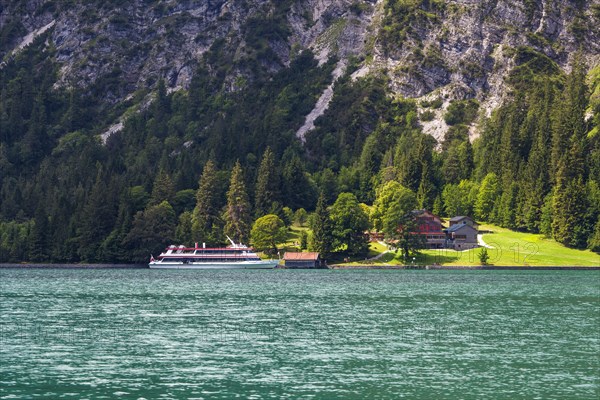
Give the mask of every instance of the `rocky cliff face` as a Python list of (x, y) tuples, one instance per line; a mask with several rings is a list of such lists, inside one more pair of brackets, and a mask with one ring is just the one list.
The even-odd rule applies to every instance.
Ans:
[[(600, 63), (600, 2), (577, 0), (512, 1), (494, 0), (415, 1), (411, 0), (287, 0), (283, 1), (251, 0), (155, 1), (150, 0), (79, 2), (59, 2), (47, 0), (10, 1), (0, 6), (0, 56), (6, 62), (39, 35), (43, 40), (39, 45), (56, 47), (56, 60), (61, 66), (58, 85), (88, 87), (101, 79), (113, 80), (104, 96), (107, 102), (118, 103), (140, 89), (152, 89), (160, 77), (164, 78), (171, 90), (187, 87), (197, 66), (203, 61), (216, 70), (223, 60), (206, 60), (209, 53), (214, 57), (228, 56), (223, 91), (237, 90), (240, 79), (252, 80), (257, 73), (271, 74), (286, 67), (299, 50), (310, 48), (321, 63), (334, 56), (339, 60), (334, 80), (352, 63), (354, 79), (371, 74), (386, 74), (389, 79), (389, 95), (441, 102), (441, 107), (431, 109), (429, 121), (422, 121), (425, 131), (441, 140), (447, 128), (441, 114), (452, 100), (476, 98), (481, 105), (481, 114), (488, 114), (507, 96), (510, 75), (523, 59), (515, 49), (526, 48), (566, 71), (574, 53), (580, 48), (589, 67)], [(305, 125), (304, 132), (325, 108), (332, 94), (333, 86), (323, 96)], [(256, 60), (259, 68), (249, 67), (248, 59)], [(477, 135), (477, 121), (472, 125), (472, 134)]]

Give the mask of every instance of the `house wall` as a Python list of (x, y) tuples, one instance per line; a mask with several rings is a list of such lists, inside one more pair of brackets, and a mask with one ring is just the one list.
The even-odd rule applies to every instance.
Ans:
[(473, 248), (478, 247), (477, 236), (478, 231), (474, 228), (469, 225), (465, 224), (463, 227), (452, 233), (450, 244), (455, 250), (460, 250), (469, 249)]
[(437, 217), (430, 213), (426, 212), (416, 218), (417, 227), (419, 234), (425, 236), (426, 246), (427, 249), (443, 248), (445, 244), (445, 237), (443, 233), (441, 222)]
[(289, 268), (318, 268), (320, 264), (320, 260), (286, 260), (285, 262), (285, 266)]

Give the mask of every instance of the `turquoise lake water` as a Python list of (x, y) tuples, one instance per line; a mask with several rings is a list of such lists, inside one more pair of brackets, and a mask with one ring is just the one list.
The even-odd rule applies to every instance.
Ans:
[(287, 270), (243, 271), (87, 270), (0, 270), (0, 398), (133, 398), (281, 399), (302, 398), (335, 399), (485, 399), (598, 399), (600, 395), (600, 271), (293, 271)]

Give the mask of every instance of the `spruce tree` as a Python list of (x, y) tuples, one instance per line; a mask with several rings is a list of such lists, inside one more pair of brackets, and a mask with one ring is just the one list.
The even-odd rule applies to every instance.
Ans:
[(245, 183), (243, 175), (243, 171), (238, 160), (232, 171), (229, 189), (227, 193), (227, 204), (224, 216), (225, 226), (225, 234), (229, 236), (235, 243), (248, 243), (248, 239), (251, 227), (250, 217), (251, 213), (249, 199), (245, 187)]
[(306, 173), (303, 162), (297, 155), (293, 155), (285, 165), (283, 172), (283, 182), (285, 197), (283, 203), (293, 209), (304, 208), (310, 208), (314, 203), (315, 193), (315, 189)]
[(474, 208), (476, 218), (485, 221), (492, 221), (492, 213), (499, 196), (499, 184), (497, 175), (493, 172), (486, 175), (481, 184)]
[(424, 165), (423, 172), (420, 184), (417, 193), (417, 200), (419, 208), (424, 209), (431, 210), (435, 199), (435, 194), (434, 192), (435, 188), (433, 184), (430, 169), (428, 165)]
[(44, 96), (42, 95), (36, 97), (33, 107), (28, 129), (24, 137), (21, 152), (21, 159), (24, 165), (35, 165), (39, 163), (45, 151), (48, 151), (49, 139), (47, 133), (47, 120), (44, 100)]
[(39, 262), (48, 261), (48, 226), (49, 226), (47, 213), (44, 207), (41, 205), (36, 209), (35, 218), (34, 217), (35, 222), (31, 233), (29, 255), (30, 261)]
[(161, 203), (165, 201), (172, 203), (175, 196), (175, 187), (173, 182), (170, 176), (162, 168), (157, 175), (154, 181), (151, 197), (149, 205), (156, 205)]
[(374, 200), (373, 186), (373, 178), (377, 173), (380, 167), (383, 154), (381, 151), (380, 139), (376, 133), (372, 133), (366, 140), (363, 146), (359, 164), (360, 162), (360, 196), (361, 200), (370, 203)]
[(572, 141), (572, 146), (565, 160), (560, 162), (556, 177), (556, 183), (554, 189), (552, 213), (553, 211), (552, 231), (554, 239), (567, 246), (581, 248), (586, 247), (590, 229), (586, 225), (587, 195), (583, 179), (583, 166), (582, 164), (583, 150), (577, 138), (573, 134)]
[(556, 182), (560, 163), (571, 144), (571, 139), (573, 135), (580, 140), (584, 138), (587, 132), (585, 121), (585, 111), (587, 107), (587, 92), (585, 68), (580, 59), (580, 55), (577, 54), (573, 63), (571, 72), (567, 77), (567, 81), (562, 96), (556, 103), (554, 113), (556, 116), (553, 126), (551, 159), (552, 177)]
[(179, 222), (176, 229), (175, 234), (175, 239), (178, 244), (191, 245), (193, 241), (192, 234), (192, 212), (188, 211), (184, 211), (179, 217)]
[(312, 244), (311, 248), (315, 251), (320, 252), (322, 256), (326, 256), (331, 252), (332, 238), (332, 230), (330, 217), (325, 201), (325, 196), (322, 191), (317, 202), (315, 213), (312, 219)]
[(553, 208), (553, 193), (551, 192), (545, 196), (543, 205), (541, 211), (540, 219), (539, 224), (539, 232), (547, 237), (552, 237), (552, 228), (553, 214), (552, 216)]
[(443, 204), (441, 195), (438, 195), (435, 199), (433, 206), (432, 212), (434, 215), (438, 215), (438, 216), (443, 214)]
[(258, 171), (255, 196), (255, 217), (258, 218), (264, 215), (274, 212), (273, 203), (279, 201), (279, 189), (280, 179), (273, 152), (268, 146), (263, 155)]
[(518, 183), (515, 181), (509, 185), (508, 189), (503, 192), (500, 198), (500, 201), (497, 218), (497, 222), (502, 226), (513, 230), (516, 226), (516, 211), (517, 203), (518, 187)]
[(194, 241), (210, 243), (214, 245), (222, 242), (222, 238), (220, 232), (221, 222), (219, 208), (217, 173), (214, 162), (210, 160), (205, 164), (199, 183), (199, 187), (196, 194), (196, 206), (194, 209), (192, 219), (192, 234)]
[(594, 231), (594, 233), (589, 237), (588, 242), (588, 248), (593, 251), (597, 253), (600, 253), (600, 218), (596, 223)]
[(177, 219), (174, 210), (168, 202), (165, 201), (157, 205), (149, 206), (144, 212), (138, 212), (135, 216), (132, 224), (132, 228), (125, 239), (125, 244), (130, 251), (134, 262), (143, 262), (147, 261), (150, 254), (156, 254), (163, 250), (167, 245), (172, 244), (175, 237), (175, 231), (177, 224)]
[(80, 95), (79, 91), (76, 88), (72, 88), (69, 93), (69, 106), (66, 113), (64, 114), (60, 125), (64, 128), (65, 132), (70, 132), (75, 131), (82, 127), (84, 123), (84, 116), (82, 110)]
[(550, 83), (546, 83), (541, 94), (534, 99), (536, 104), (531, 108), (528, 117), (535, 118), (535, 129), (533, 133), (531, 149), (529, 153), (524, 173), (520, 196), (522, 200), (522, 206), (517, 218), (519, 227), (532, 232), (539, 232), (542, 208), (544, 203), (544, 198), (550, 189), (550, 180), (548, 164), (550, 158), (549, 151), (551, 139), (551, 106), (553, 91)]
[(102, 170), (98, 169), (96, 180), (88, 197), (79, 221), (78, 234), (78, 253), (83, 261), (100, 261), (99, 256), (100, 245), (110, 233), (113, 229), (117, 214), (117, 198), (116, 193), (112, 193), (104, 180)]

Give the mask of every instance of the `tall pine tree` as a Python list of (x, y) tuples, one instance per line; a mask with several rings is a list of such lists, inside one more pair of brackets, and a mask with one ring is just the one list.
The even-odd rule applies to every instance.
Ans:
[(332, 228), (329, 213), (325, 201), (325, 196), (322, 191), (317, 202), (315, 213), (311, 221), (312, 234), (311, 249), (320, 253), (326, 257), (331, 252), (332, 240)]
[(251, 222), (250, 217), (251, 213), (249, 199), (245, 188), (246, 186), (244, 179), (243, 171), (238, 160), (232, 171), (229, 189), (227, 195), (227, 204), (224, 216), (225, 224), (225, 234), (229, 236), (235, 243), (247, 243), (251, 227)]
[(267, 147), (263, 155), (258, 171), (256, 184), (255, 203), (255, 217), (258, 218), (264, 215), (279, 211), (273, 209), (274, 203), (278, 202), (280, 196), (279, 189), (280, 179), (277, 166), (276, 166), (274, 154), (270, 147)]
[(194, 209), (192, 217), (192, 236), (195, 241), (200, 241), (212, 244), (220, 244), (223, 240), (221, 233), (222, 225), (219, 210), (220, 203), (218, 193), (217, 172), (213, 161), (209, 160), (205, 165), (199, 183), (199, 187), (196, 196), (196, 206)]
[(162, 168), (157, 175), (154, 181), (152, 192), (149, 205), (156, 205), (166, 201), (172, 204), (173, 200), (175, 196), (175, 187), (173, 182), (170, 176)]

